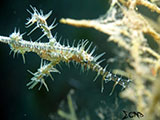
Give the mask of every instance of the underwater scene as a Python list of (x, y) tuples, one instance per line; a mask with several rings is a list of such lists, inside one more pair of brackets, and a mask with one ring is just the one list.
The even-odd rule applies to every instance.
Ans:
[(1, 0), (0, 9), (0, 58), (1, 67), (0, 72), (1, 78), (0, 82), (1, 104), (1, 120), (160, 120), (160, 93), (159, 89), (160, 83), (160, 0), (44, 0)]

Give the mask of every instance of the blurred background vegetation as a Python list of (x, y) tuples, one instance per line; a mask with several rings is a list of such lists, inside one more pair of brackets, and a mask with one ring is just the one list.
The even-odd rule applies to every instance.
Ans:
[[(92, 71), (84, 72), (81, 71), (80, 67), (75, 68), (71, 62), (70, 68), (64, 64), (61, 65), (62, 69), (57, 66), (61, 73), (62, 74), (53, 74), (55, 79), (54, 83), (50, 78), (47, 78), (48, 86), (50, 90), (48, 93), (43, 87), (40, 91), (38, 89), (28, 90), (26, 85), (30, 80), (32, 75), (26, 71), (30, 70), (34, 72), (39, 68), (40, 62), (40, 57), (33, 53), (28, 53), (25, 55), (26, 59), (26, 64), (24, 64), (21, 55), (17, 55), (13, 59), (13, 55), (9, 55), (10, 50), (8, 45), (0, 43), (0, 76), (1, 110), (2, 110), (1, 117), (2, 120), (62, 120), (64, 119), (57, 115), (57, 109), (63, 109), (67, 112), (68, 108), (67, 101), (67, 95), (71, 89), (74, 89), (73, 100), (75, 110), (79, 119), (84, 119), (87, 114), (91, 120), (99, 120), (122, 119), (123, 115), (122, 110), (132, 109), (130, 108), (133, 107), (131, 102), (125, 99), (122, 99), (118, 96), (121, 91), (121, 87), (117, 85), (117, 86), (112, 96), (109, 96), (114, 83), (111, 82), (105, 85), (104, 93), (101, 93), (101, 77), (98, 78), (96, 82), (92, 82), (96, 74)], [(53, 30), (53, 34), (57, 33), (57, 38), (63, 37), (61, 41), (69, 40), (71, 45), (74, 39), (77, 43), (81, 39), (87, 39), (93, 42), (95, 47), (97, 45), (96, 55), (106, 51), (106, 55), (104, 57), (106, 61), (116, 55), (115, 52), (119, 49), (114, 43), (110, 42), (106, 42), (108, 36), (95, 30), (86, 28), (77, 28), (70, 26), (58, 23), (59, 19), (63, 18), (88, 19), (94, 19), (99, 17), (99, 15), (103, 15), (109, 7), (109, 0), (39, 0), (1, 0), (0, 9), (0, 35), (9, 36), (13, 31), (15, 27), (20, 29), (21, 33), (27, 32), (31, 30), (31, 28), (27, 29), (25, 28), (26, 18), (30, 17), (30, 14), (25, 9), (32, 9), (28, 6), (32, 5), (38, 9), (42, 9), (46, 13), (53, 9), (53, 13), (48, 20), (48, 22), (50, 25), (55, 17), (57, 20), (58, 26)], [(35, 40), (41, 36), (41, 30), (37, 30), (29, 37), (25, 34), (23, 39), (31, 40), (29, 39)], [(114, 64), (105, 62), (101, 65), (104, 66), (109, 63), (108, 70), (118, 68), (119, 64), (115, 60)], [(41, 40), (42, 42), (47, 41), (47, 39), (45, 38)]]

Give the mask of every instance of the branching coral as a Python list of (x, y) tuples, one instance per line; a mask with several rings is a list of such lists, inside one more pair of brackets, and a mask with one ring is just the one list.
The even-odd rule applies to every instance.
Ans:
[(97, 19), (91, 20), (77, 20), (66, 18), (68, 19), (61, 19), (60, 22), (66, 24), (72, 25), (78, 27), (88, 27), (93, 28), (106, 34), (110, 35), (109, 40), (115, 42), (121, 47), (125, 49), (129, 54), (125, 54), (128, 58), (127, 61), (122, 62), (128, 63), (128, 67), (124, 69), (126, 69), (127, 74), (131, 75), (133, 80), (133, 84), (121, 94), (122, 97), (127, 98), (133, 101), (137, 105), (137, 110), (143, 112), (145, 116), (144, 120), (145, 119), (155, 119), (160, 118), (160, 93), (158, 89), (160, 77), (159, 73), (160, 69), (160, 55), (159, 51), (155, 48), (151, 48), (146, 35), (152, 36), (158, 47), (160, 43), (160, 34), (154, 29), (150, 23), (138, 10), (138, 6), (144, 6), (151, 10), (151, 12), (155, 12), (160, 14), (160, 8), (154, 3), (152, 3), (157, 1), (139, 0), (112, 0), (111, 6), (107, 13), (101, 17)]
[[(68, 94), (67, 98), (68, 102), (68, 106), (69, 106), (70, 113), (65, 113), (64, 111), (60, 110), (58, 110), (58, 114), (62, 117), (68, 120), (78, 120), (78, 118), (77, 118), (73, 104), (71, 96), (71, 94)], [(72, 90), (72, 92), (73, 92), (73, 91)]]

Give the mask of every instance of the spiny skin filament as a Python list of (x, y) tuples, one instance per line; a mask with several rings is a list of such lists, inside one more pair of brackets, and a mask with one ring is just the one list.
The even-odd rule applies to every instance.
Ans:
[[(36, 8), (31, 6), (33, 13), (28, 10), (27, 11), (31, 14), (31, 18), (29, 18), (27, 23), (26, 24), (27, 28), (33, 25), (37, 25), (27, 34), (29, 35), (33, 32), (38, 28), (42, 29), (43, 35), (37, 40), (39, 40), (44, 36), (46, 36), (49, 40), (49, 42), (44, 43), (36, 41), (35, 42), (31, 41), (27, 41), (23, 39), (23, 34), (19, 34), (21, 33), (15, 29), (13, 33), (8, 37), (0, 36), (0, 42), (6, 43), (10, 45), (11, 49), (14, 53), (14, 54), (18, 53), (22, 54), (23, 60), (25, 64), (25, 59), (24, 54), (27, 52), (33, 52), (39, 55), (42, 59), (42, 61), (40, 67), (37, 71), (37, 72), (33, 73), (29, 71), (33, 76), (30, 82), (26, 85), (31, 89), (35, 87), (39, 82), (40, 84), (39, 90), (43, 84), (48, 92), (49, 90), (45, 81), (44, 77), (46, 77), (50, 76), (53, 81), (53, 78), (51, 74), (51, 72), (55, 72), (60, 73), (55, 67), (55, 65), (59, 65), (61, 61), (69, 64), (70, 62), (74, 62), (81, 65), (83, 70), (84, 69), (90, 69), (96, 72), (98, 74), (97, 75), (94, 80), (96, 80), (98, 76), (102, 76), (102, 92), (104, 88), (103, 85), (104, 81), (106, 83), (111, 80), (115, 82), (112, 92), (117, 84), (121, 85), (124, 89), (129, 83), (131, 81), (127, 79), (123, 79), (120, 77), (118, 77), (110, 72), (106, 71), (106, 67), (104, 68), (99, 65), (104, 61), (102, 60), (98, 60), (106, 53), (103, 53), (97, 56), (93, 56), (96, 47), (95, 47), (89, 52), (92, 45), (92, 43), (89, 44), (89, 41), (85, 40), (80, 40), (76, 47), (74, 43), (71, 47), (68, 42), (67, 46), (63, 44), (62, 46), (56, 39), (57, 39), (55, 34), (55, 36), (52, 35), (51, 30), (57, 25), (54, 25), (55, 21), (55, 19), (49, 27), (46, 20), (50, 16), (52, 12), (47, 13), (49, 14), (44, 15), (42, 10), (40, 10), (40, 14)], [(51, 61), (48, 64), (43, 61), (44, 60)]]

